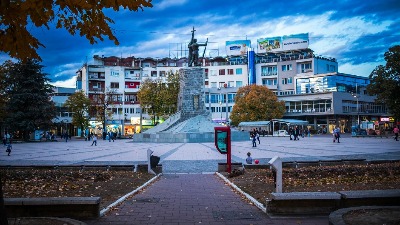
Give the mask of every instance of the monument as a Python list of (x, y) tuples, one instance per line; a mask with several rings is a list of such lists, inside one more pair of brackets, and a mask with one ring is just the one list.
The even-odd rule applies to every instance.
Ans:
[[(188, 67), (179, 70), (180, 82), (180, 90), (178, 96), (178, 112), (173, 115), (162, 123), (140, 134), (135, 134), (133, 137), (134, 141), (141, 142), (157, 142), (178, 143), (195, 142), (193, 143), (210, 142), (214, 142), (214, 127), (222, 125), (212, 122), (211, 113), (205, 109), (205, 73), (204, 69), (199, 62), (199, 47), (202, 46), (206, 47), (208, 40), (203, 44), (197, 43), (197, 39), (193, 38), (195, 30), (193, 26), (191, 42), (188, 45), (189, 50), (188, 63)], [(247, 132), (232, 132), (232, 140), (248, 140), (249, 138)], [(202, 56), (204, 57), (205, 48)]]

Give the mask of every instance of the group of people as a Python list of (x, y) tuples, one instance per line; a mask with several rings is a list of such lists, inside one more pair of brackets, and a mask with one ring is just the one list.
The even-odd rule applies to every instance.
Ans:
[[(295, 140), (293, 141), (299, 140), (299, 136), (302, 136), (304, 139), (304, 132), (300, 130), (301, 129), (297, 126), (293, 127), (295, 128), (289, 128), (289, 134), (290, 140)], [(292, 137), (293, 135), (293, 139)]]

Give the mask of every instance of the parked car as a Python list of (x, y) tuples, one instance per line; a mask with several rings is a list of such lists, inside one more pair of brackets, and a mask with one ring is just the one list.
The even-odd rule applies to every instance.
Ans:
[(285, 130), (277, 130), (279, 131), (274, 131), (274, 136), (289, 136), (289, 133)]

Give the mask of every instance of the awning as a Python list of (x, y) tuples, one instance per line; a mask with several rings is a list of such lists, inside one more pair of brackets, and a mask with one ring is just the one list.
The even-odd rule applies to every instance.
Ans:
[(271, 120), (274, 122), (285, 123), (292, 125), (308, 125), (309, 123), (308, 121), (293, 119), (275, 119)]
[(252, 121), (250, 122), (243, 122), (239, 123), (238, 127), (256, 127), (265, 126), (269, 126), (270, 122), (271, 121)]

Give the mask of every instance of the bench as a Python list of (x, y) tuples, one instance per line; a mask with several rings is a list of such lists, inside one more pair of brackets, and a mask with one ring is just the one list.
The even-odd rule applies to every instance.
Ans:
[(76, 219), (89, 219), (98, 218), (100, 215), (100, 197), (45, 197), (43, 198), (4, 198), (4, 203), (6, 210), (7, 214), (10, 218), (21, 217), (64, 217)]
[(266, 207), (267, 209), (267, 213), (281, 215), (297, 215), (316, 214), (327, 215), (331, 212), (339, 208), (341, 196), (339, 193), (333, 192), (291, 192), (287, 193), (271, 193), (271, 199), (267, 201)]

